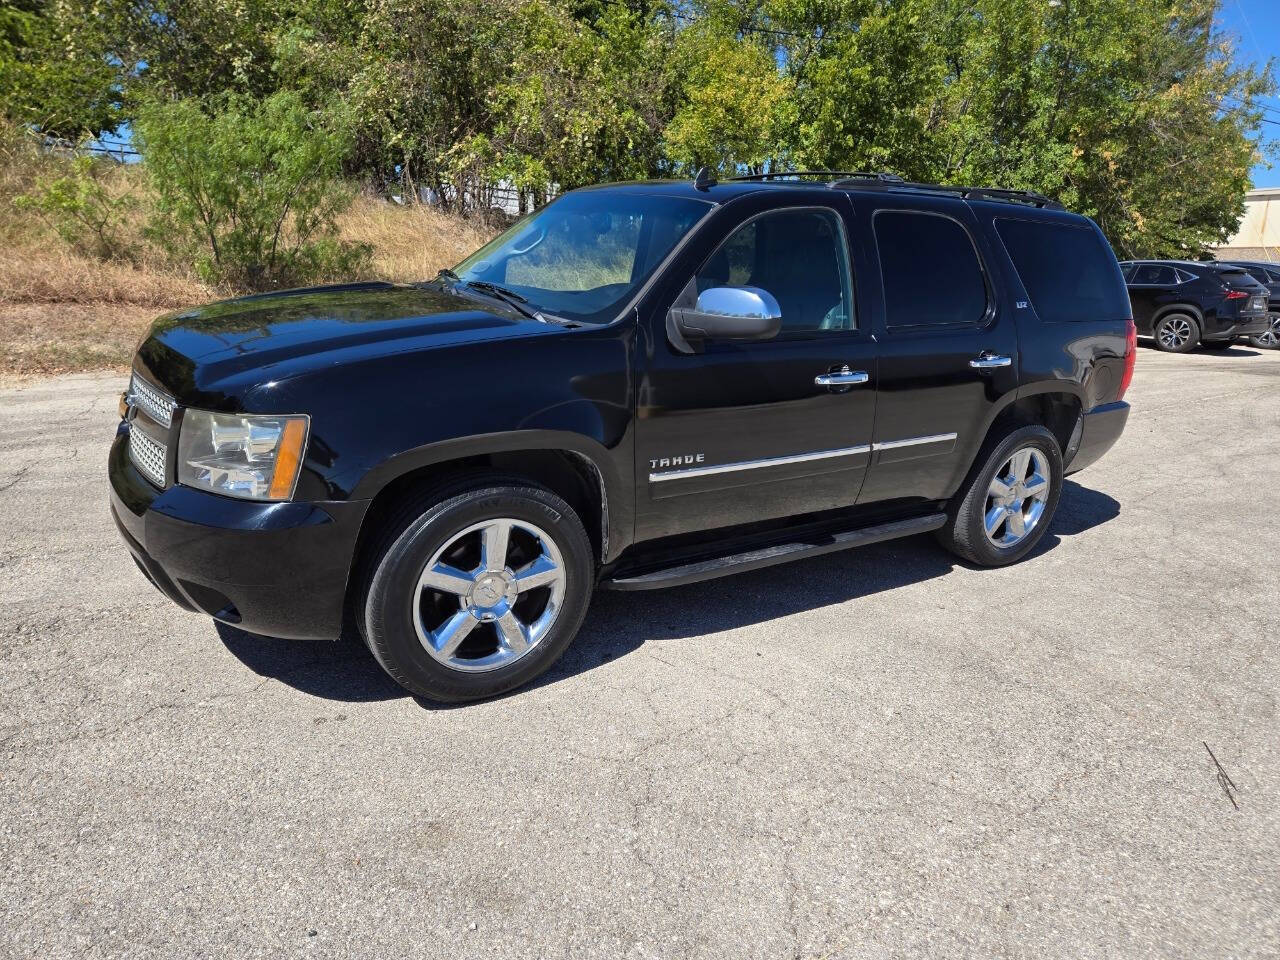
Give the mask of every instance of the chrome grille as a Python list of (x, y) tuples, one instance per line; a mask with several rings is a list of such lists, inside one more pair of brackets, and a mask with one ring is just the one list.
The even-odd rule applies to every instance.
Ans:
[(165, 484), (166, 470), (166, 447), (153, 439), (134, 426), (129, 432), (129, 448), (130, 458), (139, 471), (149, 480), (156, 485), (163, 488)]
[(171, 425), (176, 402), (170, 397), (144, 380), (135, 373), (132, 377), (129, 391), (136, 406), (145, 411), (155, 422), (167, 428)]

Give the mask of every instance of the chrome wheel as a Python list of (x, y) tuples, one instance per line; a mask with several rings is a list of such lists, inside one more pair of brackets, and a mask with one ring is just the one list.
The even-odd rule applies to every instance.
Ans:
[(1173, 316), (1161, 322), (1158, 334), (1159, 343), (1168, 350), (1175, 351), (1185, 347), (1192, 339), (1194, 331), (1189, 319), (1181, 316)]
[(559, 615), (568, 582), (560, 550), (546, 532), (526, 521), (499, 518), (468, 526), (436, 551), (420, 575), (413, 608), (414, 626), (423, 648), (436, 660), (451, 669), (468, 672), (483, 672), (503, 667), (525, 656), (545, 638)]
[(1273, 349), (1280, 347), (1280, 313), (1271, 313), (1269, 317), (1269, 324), (1267, 330), (1253, 338), (1253, 342), (1257, 346)]
[(984, 530), (991, 543), (1000, 548), (1012, 547), (1027, 537), (1035, 528), (1043, 516), (1050, 489), (1050, 468), (1048, 459), (1040, 449), (1033, 447), (1024, 447), (1014, 452), (997, 471), (989, 486), (985, 503)]

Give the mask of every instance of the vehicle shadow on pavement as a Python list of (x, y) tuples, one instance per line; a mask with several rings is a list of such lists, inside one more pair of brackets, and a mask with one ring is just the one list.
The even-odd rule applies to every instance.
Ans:
[[(1232, 358), (1255, 357), (1260, 355), (1263, 351), (1246, 344), (1240, 343), (1221, 350), (1212, 350), (1198, 346), (1189, 352), (1203, 356), (1218, 356)], [(1154, 353), (1162, 353), (1152, 340), (1138, 339), (1139, 346)]]
[[(947, 575), (961, 561), (938, 547), (929, 536), (917, 536), (827, 555), (703, 583), (650, 592), (597, 591), (576, 641), (550, 671), (528, 686), (506, 695), (515, 696), (604, 665), (628, 654), (650, 640), (690, 638), (735, 629)], [(259, 676), (272, 678), (310, 695), (341, 702), (372, 702), (409, 696), (384, 674), (358, 637), (346, 636), (335, 642), (286, 640), (255, 635), (217, 622), (217, 633), (228, 650)], [(1053, 524), (1031, 557), (1053, 550), (1064, 538), (1080, 534), (1119, 516), (1120, 504), (1107, 495), (1067, 479)], [(419, 700), (424, 707), (435, 709), (441, 706)]]

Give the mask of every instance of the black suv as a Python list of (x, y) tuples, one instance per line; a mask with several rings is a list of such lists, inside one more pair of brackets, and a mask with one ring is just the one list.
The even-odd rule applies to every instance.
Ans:
[(1094, 223), (1034, 194), (915, 185), (887, 175), (833, 175), (644, 183), (586, 188), (561, 196), (432, 281), (410, 285), (363, 283), (247, 297), (161, 317), (138, 350), (109, 462), (112, 513), (139, 567), (175, 603), (263, 635), (334, 639), (353, 620), (379, 663), (407, 689), (439, 701), (461, 701), (503, 692), (544, 672), (574, 639), (596, 586), (634, 591), (687, 583), (931, 530), (947, 548), (976, 564), (995, 567), (1022, 559), (1047, 531), (1067, 474), (1097, 461), (1123, 431), (1136, 343), (1118, 263)]
[(1218, 350), (1229, 348), (1240, 336), (1256, 336), (1266, 333), (1268, 328), (1268, 291), (1240, 267), (1216, 262), (1177, 261), (1123, 261), (1121, 265), (1129, 291), (1135, 324), (1139, 335), (1153, 337), (1158, 349), (1176, 353), (1189, 352), (1197, 346)]
[(1243, 269), (1258, 282), (1267, 288), (1269, 295), (1269, 321), (1267, 330), (1249, 336), (1249, 342), (1255, 346), (1270, 349), (1280, 349), (1280, 263), (1268, 263), (1248, 261), (1228, 261), (1230, 265)]

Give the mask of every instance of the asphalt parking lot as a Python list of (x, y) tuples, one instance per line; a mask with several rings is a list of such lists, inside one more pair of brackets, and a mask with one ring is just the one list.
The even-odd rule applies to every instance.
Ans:
[(495, 702), (437, 711), (402, 694), (355, 643), (307, 644), (250, 637), (175, 608), (144, 581), (119, 544), (106, 507), (104, 463), (123, 377), (77, 376), (0, 390), (0, 954), (8, 956), (245, 956), (718, 958), (1043, 957), (1274, 957), (1280, 954), (1280, 512), (1280, 355), (1239, 347), (1221, 355), (1140, 353), (1128, 431), (1107, 459), (1070, 480), (1049, 537), (1026, 563), (996, 572), (967, 569), (922, 537), (656, 594), (599, 594), (576, 646), (543, 683)]

